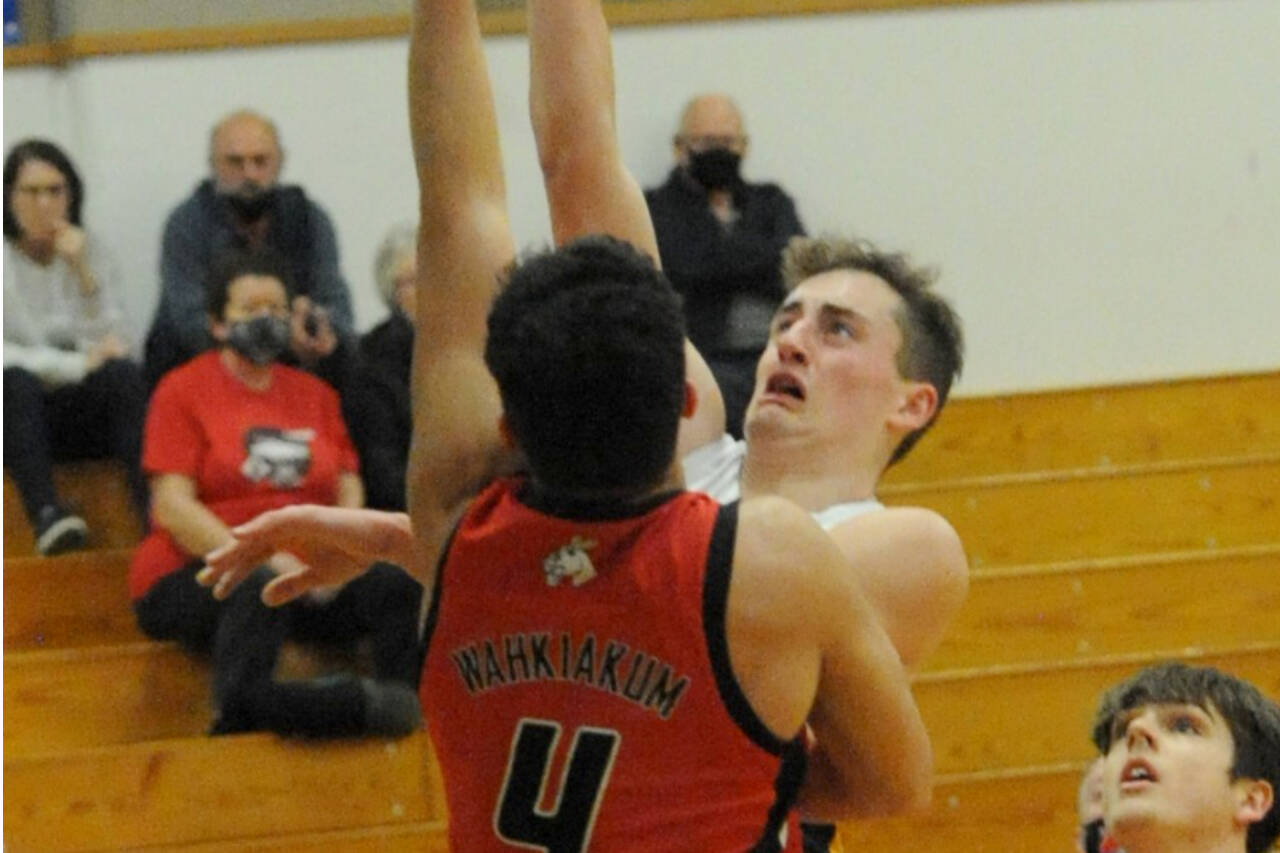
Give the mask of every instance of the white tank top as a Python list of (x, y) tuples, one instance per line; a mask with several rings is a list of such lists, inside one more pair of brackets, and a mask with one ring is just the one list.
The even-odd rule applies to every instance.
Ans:
[[(709, 443), (687, 454), (682, 461), (687, 490), (704, 492), (722, 504), (730, 503), (740, 498), (739, 482), (746, 450), (745, 442), (733, 439), (727, 432), (716, 442)], [(873, 498), (835, 504), (811, 514), (826, 531), (849, 519), (868, 512), (883, 509), (883, 504)]]

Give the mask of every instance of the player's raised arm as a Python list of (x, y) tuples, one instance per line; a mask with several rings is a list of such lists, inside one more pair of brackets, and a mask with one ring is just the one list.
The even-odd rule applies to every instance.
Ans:
[(429, 580), (456, 508), (493, 475), (503, 449), (497, 425), (500, 407), (497, 389), (483, 362), (487, 314), (501, 272), (515, 254), (507, 216), (497, 125), (474, 0), (415, 0), (410, 49), (408, 91), (413, 150), (419, 183), (420, 224), (413, 385), (414, 432), (407, 481), (410, 513), (421, 550), (411, 571), (422, 580)]
[[(561, 245), (578, 236), (594, 233), (608, 234), (631, 243), (660, 263), (655, 233), (642, 190), (622, 160), (616, 127), (613, 64), (609, 33), (600, 0), (530, 0), (527, 4), (531, 62), (530, 111), (556, 245)], [(714, 378), (694, 346), (686, 344), (687, 372), (700, 401), (692, 419), (682, 422), (679, 455), (721, 437), (724, 430), (724, 404)]]

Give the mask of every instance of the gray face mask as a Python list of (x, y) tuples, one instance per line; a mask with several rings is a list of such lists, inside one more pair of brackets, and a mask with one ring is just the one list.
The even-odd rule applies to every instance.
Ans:
[(291, 339), (289, 320), (264, 313), (250, 319), (231, 323), (226, 343), (235, 351), (257, 365), (264, 366), (278, 359), (287, 349)]

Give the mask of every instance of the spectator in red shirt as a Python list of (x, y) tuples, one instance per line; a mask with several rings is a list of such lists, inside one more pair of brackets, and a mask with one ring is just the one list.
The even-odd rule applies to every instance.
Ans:
[[(290, 343), (288, 268), (273, 254), (236, 252), (220, 259), (208, 283), (209, 331), (218, 346), (165, 376), (151, 399), (144, 432), (143, 465), (153, 488), (152, 530), (137, 549), (130, 566), (130, 591), (140, 629), (156, 639), (175, 640), (196, 651), (212, 652), (217, 716), (212, 733), (263, 730), (311, 736), (344, 736), (363, 733), (405, 734), (421, 722), (412, 685), (416, 674), (417, 585), (399, 569), (382, 563), (361, 579), (312, 597), (283, 612), (264, 607), (258, 593), (274, 575), (297, 562), (287, 551), (273, 554), (233, 596), (217, 601), (196, 583), (203, 554), (231, 539), (230, 528), (266, 510), (303, 502), (359, 508), (365, 497), (336, 393), (318, 378), (277, 362)], [(278, 683), (272, 676), (279, 648), (286, 639), (350, 639), (372, 633), (379, 681), (346, 676)]]

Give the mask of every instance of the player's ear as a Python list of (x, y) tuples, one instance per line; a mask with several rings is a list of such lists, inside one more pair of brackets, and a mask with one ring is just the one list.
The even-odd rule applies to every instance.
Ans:
[(1241, 778), (1232, 783), (1238, 793), (1236, 816), (1237, 822), (1244, 827), (1262, 820), (1274, 805), (1274, 792), (1270, 783), (1263, 779)]
[(691, 419), (697, 410), (699, 400), (697, 391), (693, 383), (686, 379), (684, 383), (684, 401), (681, 412), (681, 417), (685, 419)]
[(519, 449), (505, 413), (499, 415), (497, 424), (499, 435), (505, 447), (511, 449)]
[(912, 432), (927, 425), (937, 412), (938, 404), (938, 394), (936, 388), (929, 382), (908, 381), (905, 385), (903, 395), (896, 409), (890, 419), (891, 424), (899, 428), (905, 433)]

